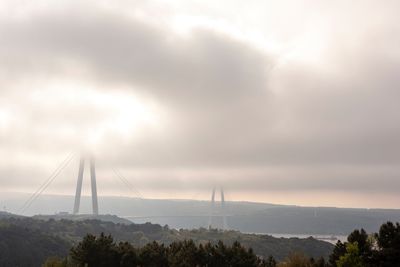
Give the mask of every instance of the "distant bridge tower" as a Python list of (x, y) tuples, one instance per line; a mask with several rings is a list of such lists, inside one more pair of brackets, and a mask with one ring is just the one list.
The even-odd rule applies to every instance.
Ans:
[[(86, 158), (89, 158), (90, 166), (91, 185), (92, 201), (92, 209), (93, 215), (98, 215), (98, 201), (97, 194), (96, 179), (95, 164), (95, 160), (94, 158), (91, 154), (90, 156)], [(81, 195), (84, 170), (85, 165), (85, 156), (81, 156), (80, 161), (79, 167), (77, 184), (75, 198), (73, 213), (74, 214), (78, 214), (79, 212)]]
[(209, 219), (208, 228), (210, 228), (213, 226), (214, 218), (215, 216), (216, 218), (216, 213), (219, 213), (219, 216), (217, 217), (222, 217), (222, 228), (223, 230), (227, 230), (228, 228), (226, 215), (225, 208), (225, 199), (223, 187), (221, 185), (220, 190), (221, 203), (219, 212), (217, 210), (216, 212), (215, 197), (216, 187), (213, 187), (211, 199), (211, 206)]

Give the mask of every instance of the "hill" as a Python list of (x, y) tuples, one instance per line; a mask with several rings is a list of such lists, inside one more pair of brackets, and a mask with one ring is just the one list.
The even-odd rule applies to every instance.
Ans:
[[(50, 219), (48, 220), (41, 220), (33, 218), (5, 218), (0, 220), (0, 225), (6, 225), (28, 230), (31, 233), (39, 233), (44, 236), (50, 236), (62, 243), (66, 242), (71, 246), (79, 242), (88, 233), (96, 235), (103, 233), (112, 235), (116, 241), (127, 241), (137, 246), (142, 246), (152, 241), (155, 241), (166, 244), (170, 244), (175, 241), (180, 241), (192, 239), (198, 244), (207, 242), (216, 243), (220, 240), (229, 245), (233, 244), (234, 241), (238, 241), (246, 247), (252, 247), (257, 255), (265, 257), (272, 255), (280, 261), (294, 251), (302, 251), (307, 255), (317, 258), (322, 256), (327, 257), (332, 251), (334, 245), (311, 238), (304, 239), (292, 238), (288, 239), (284, 238), (277, 238), (267, 235), (244, 234), (237, 231), (224, 231), (213, 229), (209, 230), (205, 228), (189, 230), (179, 230), (171, 229), (167, 226), (163, 226), (156, 224), (147, 223), (143, 224), (124, 224), (94, 220), (81, 220), (75, 221), (63, 219), (59, 220)], [(49, 256), (54, 255), (49, 252)]]
[(63, 214), (47, 215), (36, 215), (32, 216), (33, 219), (42, 220), (51, 220), (49, 219), (58, 220), (69, 220), (76, 221), (95, 220), (99, 220), (105, 222), (110, 222), (118, 224), (132, 224), (132, 221), (131, 221), (127, 219), (121, 218), (115, 215), (111, 215), (107, 214), (103, 215), (81, 214), (76, 215), (70, 214), (65, 214), (61, 213)]
[[(256, 233), (262, 233), (322, 235), (348, 235), (354, 228), (363, 228), (370, 232), (377, 232), (380, 225), (388, 221), (400, 221), (400, 210), (388, 209), (372, 209), (320, 207), (307, 207), (279, 205), (263, 203), (226, 201), (226, 209), (227, 219), (229, 228), (243, 232)], [(209, 222), (210, 206), (209, 201), (185, 200), (173, 200), (143, 199), (124, 197), (99, 197), (99, 206), (102, 214), (113, 214), (136, 223), (150, 222), (155, 224), (168, 225), (172, 228), (178, 229), (182, 228), (187, 229), (207, 227)], [(73, 196), (42, 195), (36, 200), (27, 212), (27, 215), (42, 214), (53, 214), (63, 211), (71, 210), (74, 200)], [(0, 206), (6, 206), (9, 211), (18, 210), (29, 196), (25, 194), (8, 194), (0, 194)], [(82, 197), (81, 204), (82, 213), (91, 213), (91, 199), (87, 197)], [(221, 227), (220, 218), (216, 218), (214, 227)]]
[(56, 236), (44, 233), (38, 230), (28, 229), (28, 228), (8, 223), (2, 220), (0, 223), (0, 266), (18, 266), (31, 267), (41, 266), (45, 259), (51, 256), (65, 256), (69, 251), (71, 245), (68, 241)]

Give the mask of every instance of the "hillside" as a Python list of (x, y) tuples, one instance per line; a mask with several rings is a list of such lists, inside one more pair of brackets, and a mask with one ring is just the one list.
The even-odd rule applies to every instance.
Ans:
[[(288, 206), (263, 203), (226, 201), (226, 208), (227, 219), (229, 228), (243, 232), (256, 233), (298, 234), (319, 235), (348, 235), (354, 228), (363, 228), (370, 232), (376, 232), (381, 224), (387, 221), (400, 221), (400, 210), (388, 209), (376, 209), (313, 207)], [(209, 201), (185, 200), (171, 200), (143, 199), (123, 197), (99, 197), (99, 205), (101, 214), (114, 214), (121, 218), (128, 219), (135, 223), (142, 223), (149, 222), (164, 225), (168, 225), (172, 228), (178, 229), (182, 228), (187, 229), (207, 227), (209, 222), (210, 206)], [(43, 195), (36, 200), (27, 212), (27, 215), (42, 214), (53, 214), (63, 211), (71, 210), (74, 200), (73, 196), (65, 196)], [(1, 194), (0, 199), (0, 204), (11, 211), (17, 211), (29, 196), (24, 194)], [(87, 197), (82, 197), (81, 204), (82, 213), (91, 213), (91, 199)], [(221, 226), (217, 217), (214, 227)], [(68, 220), (68, 215), (64, 215)]]
[(238, 241), (247, 247), (252, 247), (256, 254), (266, 257), (271, 255), (280, 260), (287, 256), (294, 251), (302, 251), (307, 255), (317, 258), (322, 256), (327, 257), (331, 252), (333, 248), (331, 244), (311, 238), (305, 239), (292, 238), (288, 239), (282, 238), (276, 238), (266, 235), (244, 234), (237, 231), (227, 231), (199, 229), (187, 230), (175, 230), (168, 227), (150, 223), (140, 224), (118, 224), (96, 220), (91, 220), (75, 221), (62, 219), (58, 220), (51, 219), (47, 220), (40, 220), (32, 218), (5, 218), (0, 220), (0, 225), (6, 225), (16, 227), (47, 236), (52, 236), (61, 242), (66, 242), (71, 245), (75, 244), (81, 240), (87, 233), (98, 235), (102, 233), (110, 234), (114, 237), (116, 241), (127, 241), (137, 246), (142, 246), (152, 241), (160, 242), (168, 245), (174, 241), (180, 241), (188, 239), (193, 239), (197, 244), (209, 242), (215, 243), (221, 240), (227, 244), (231, 244), (235, 241)]
[(95, 220), (99, 220), (105, 222), (111, 222), (117, 224), (129, 224), (133, 223), (131, 221), (127, 219), (121, 218), (115, 215), (111, 215), (107, 214), (106, 215), (100, 214), (102, 215), (82, 214), (75, 215), (69, 214), (56, 214), (54, 215), (36, 215), (32, 216), (33, 219), (42, 220), (48, 220), (52, 219), (57, 220), (69, 220), (76, 221)]
[(71, 244), (64, 239), (56, 236), (44, 233), (38, 230), (29, 229), (25, 227), (7, 223), (7, 221), (0, 220), (0, 266), (16, 266), (33, 267), (40, 266), (48, 256), (65, 256), (69, 251)]

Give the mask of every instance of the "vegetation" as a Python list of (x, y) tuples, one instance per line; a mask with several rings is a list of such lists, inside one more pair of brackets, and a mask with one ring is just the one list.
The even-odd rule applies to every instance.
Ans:
[(126, 242), (115, 243), (112, 237), (102, 234), (98, 237), (88, 234), (82, 241), (72, 248), (68, 258), (58, 260), (53, 258), (48, 260), (44, 265), (45, 267), (56, 266), (85, 266), (89, 267), (126, 266), (173, 267), (188, 267), (197, 266), (222, 267), (226, 266), (255, 267), (263, 266), (274, 267), (276, 263), (272, 260), (265, 261), (256, 256), (251, 249), (246, 249), (237, 242), (234, 242), (232, 246), (227, 246), (220, 241), (215, 246), (210, 243), (197, 245), (191, 240), (180, 241), (171, 243), (169, 246), (155, 242), (150, 243), (140, 248), (132, 246), (130, 243)]
[(103, 267), (110, 266), (145, 266), (176, 267), (206, 266), (211, 267), (215, 266), (222, 267), (226, 266), (233, 267), (262, 267), (323, 267), (327, 266), (323, 257), (316, 261), (300, 253), (292, 253), (286, 260), (281, 263), (277, 264), (274, 258), (270, 256), (265, 260), (255, 255), (252, 249), (248, 249), (244, 247), (238, 242), (234, 242), (231, 246), (227, 246), (221, 241), (214, 245), (210, 243), (197, 245), (191, 240), (180, 241), (171, 243), (169, 246), (155, 242), (149, 243), (142, 247), (135, 247), (131, 244), (127, 242), (121, 242), (117, 245), (110, 235), (101, 234), (99, 237), (88, 235), (79, 243), (71, 249), (69, 256), (63, 259), (50, 258), (44, 265), (44, 267), (95, 266)]
[(212, 229), (177, 230), (154, 224), (123, 224), (93, 220), (76, 221), (66, 220), (41, 220), (30, 218), (8, 216), (0, 220), (0, 266), (41, 266), (52, 267), (87, 266), (251, 266), (308, 267), (387, 267), (400, 266), (400, 225), (389, 222), (382, 224), (377, 234), (368, 234), (364, 229), (352, 231), (345, 243), (338, 241), (335, 246), (314, 239), (276, 238), (266, 235), (245, 234), (235, 231), (223, 231)]
[(70, 244), (62, 239), (54, 236), (44, 234), (38, 231), (27, 229), (19, 226), (3, 224), (0, 225), (0, 266), (25, 266), (23, 267), (38, 266), (44, 262), (49, 255), (62, 256), (66, 255), (70, 248)]
[(360, 256), (360, 254), (357, 241), (353, 243), (350, 243), (346, 244), (346, 252), (344, 255), (340, 256), (339, 260), (336, 261), (336, 265), (339, 267), (363, 267), (363, 264), (362, 259)]
[(311, 238), (304, 239), (294, 238), (277, 238), (267, 235), (244, 234), (237, 231), (223, 231), (215, 229), (204, 229), (204, 228), (189, 230), (179, 230), (171, 229), (167, 226), (162, 226), (155, 224), (148, 223), (142, 224), (118, 224), (96, 220), (75, 221), (67, 220), (39, 220), (31, 218), (8, 218), (0, 221), (41, 232), (48, 235), (54, 235), (70, 243), (70, 246), (76, 245), (88, 233), (98, 236), (102, 233), (113, 236), (115, 242), (128, 242), (137, 247), (141, 247), (154, 241), (167, 245), (175, 242), (187, 240), (193, 240), (196, 245), (204, 245), (209, 242), (214, 245), (221, 241), (230, 247), (236, 241), (240, 242), (244, 247), (253, 249), (255, 254), (267, 258), (272, 255), (276, 260), (280, 261), (284, 259), (293, 252), (302, 252), (308, 256), (316, 258), (322, 257), (328, 257), (334, 246), (328, 243)]
[(339, 242), (336, 245), (330, 257), (329, 262), (331, 266), (338, 267), (371, 267), (375, 266), (384, 267), (395, 267), (400, 265), (400, 223), (393, 224), (392, 222), (387, 222), (381, 226), (379, 232), (371, 235), (369, 235), (362, 229), (353, 231), (348, 237), (348, 242), (343, 243)]

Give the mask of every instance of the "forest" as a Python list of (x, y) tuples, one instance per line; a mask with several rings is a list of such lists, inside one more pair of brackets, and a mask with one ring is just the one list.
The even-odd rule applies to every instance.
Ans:
[[(28, 217), (16, 217), (10, 216), (0, 218), (0, 266), (69, 266), (64, 264), (89, 264), (88, 259), (78, 255), (91, 254), (96, 260), (104, 256), (90, 253), (102, 253), (105, 242), (109, 247), (105, 250), (111, 250), (118, 264), (105, 266), (152, 266), (144, 263), (147, 254), (158, 255), (163, 257), (164, 266), (192, 266), (192, 262), (185, 265), (194, 254), (196, 259), (204, 259), (208, 255), (213, 255), (207, 262), (197, 261), (194, 266), (226, 266), (220, 264), (221, 260), (230, 266), (306, 266), (310, 267), (327, 266), (339, 267), (354, 266), (398, 266), (400, 251), (400, 224), (388, 222), (382, 225), (377, 233), (368, 233), (363, 229), (353, 231), (348, 237), (348, 241), (343, 243), (339, 241), (335, 246), (328, 243), (311, 238), (302, 239), (296, 238), (277, 238), (267, 235), (246, 234), (231, 230), (225, 231), (214, 229), (170, 229), (167, 225), (163, 226), (149, 223), (141, 224), (122, 224), (97, 220), (72, 221), (68, 220), (41, 220)], [(123, 264), (122, 258), (126, 258), (125, 253), (135, 261)], [(246, 264), (237, 264), (237, 257), (242, 257)], [(90, 249), (99, 245), (102, 249)], [(180, 257), (190, 257), (185, 260)], [(218, 261), (218, 265), (213, 264)]]
[(178, 267), (203, 266), (214, 267), (262, 267), (372, 267), (376, 266), (387, 267), (399, 266), (400, 260), (400, 227), (399, 223), (388, 222), (382, 225), (378, 233), (368, 235), (363, 229), (353, 231), (348, 237), (348, 241), (343, 243), (338, 241), (328, 261), (321, 257), (320, 259), (309, 258), (302, 253), (294, 252), (279, 263), (271, 256), (265, 259), (256, 255), (251, 248), (246, 248), (236, 241), (231, 246), (227, 246), (221, 241), (214, 245), (209, 242), (204, 245), (197, 245), (191, 240), (173, 242), (168, 246), (155, 242), (149, 243), (142, 247), (135, 247), (127, 242), (115, 243), (112, 237), (101, 234), (100, 236), (86, 235), (83, 240), (71, 249), (69, 255), (63, 259), (51, 258), (46, 261), (43, 267), (96, 266), (102, 267), (111, 266), (145, 266)]
[[(208, 243), (216, 244), (220, 241), (227, 245), (231, 245), (236, 241), (240, 242), (244, 247), (253, 249), (254, 253), (265, 258), (272, 256), (278, 260), (282, 260), (294, 251), (298, 251), (315, 258), (324, 257), (328, 257), (334, 246), (329, 243), (317, 240), (313, 238), (302, 239), (296, 238), (275, 238), (269, 235), (265, 235), (247, 234), (232, 230), (224, 231), (216, 229), (208, 229), (202, 228), (189, 230), (185, 229), (174, 229), (156, 224), (147, 223), (141, 224), (123, 224), (103, 221), (94, 219), (90, 220), (75, 221), (63, 219), (59, 220), (50, 219), (44, 220), (28, 217), (7, 217), (0, 220), (0, 232), (10, 227), (17, 229), (21, 229), (21, 231), (15, 230), (16, 234), (21, 233), (20, 239), (27, 235), (40, 235), (44, 241), (50, 238), (55, 238), (69, 244), (65, 247), (69, 248), (79, 243), (87, 233), (98, 236), (102, 233), (107, 235), (111, 235), (116, 242), (128, 242), (137, 247), (141, 247), (154, 241), (167, 245), (175, 242), (187, 240), (193, 240), (196, 245)], [(47, 256), (64, 256), (68, 253), (61, 253), (55, 248), (53, 253), (47, 253)], [(43, 241), (29, 244), (39, 249), (41, 245), (47, 243)], [(16, 262), (24, 259), (20, 257), (15, 257)], [(24, 264), (21, 266), (38, 266), (36, 261), (36, 265), (28, 265)], [(46, 249), (51, 249), (52, 247), (46, 245)], [(41, 263), (47, 258), (45, 256), (40, 263)]]

